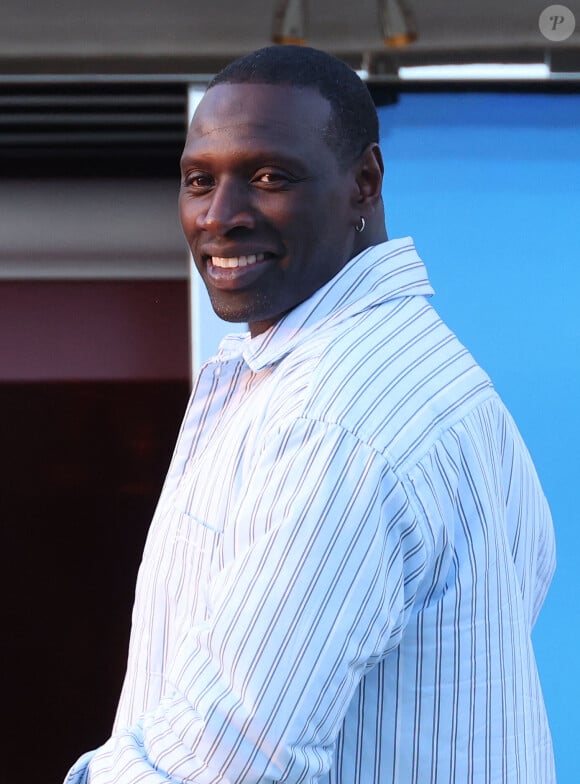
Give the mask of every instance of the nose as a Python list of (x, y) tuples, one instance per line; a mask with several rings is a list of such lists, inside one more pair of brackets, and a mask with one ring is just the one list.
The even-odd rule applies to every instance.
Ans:
[(255, 225), (255, 216), (251, 206), (246, 184), (236, 180), (227, 178), (217, 183), (211, 193), (207, 209), (199, 214), (196, 221), (198, 227), (215, 235), (224, 235), (236, 228), (245, 228), (252, 229)]

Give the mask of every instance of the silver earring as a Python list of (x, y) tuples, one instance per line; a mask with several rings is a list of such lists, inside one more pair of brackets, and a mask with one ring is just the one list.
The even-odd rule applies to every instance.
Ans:
[(360, 216), (360, 224), (358, 224), (355, 228), (355, 232), (360, 233), (364, 231), (366, 224), (365, 218), (362, 216)]

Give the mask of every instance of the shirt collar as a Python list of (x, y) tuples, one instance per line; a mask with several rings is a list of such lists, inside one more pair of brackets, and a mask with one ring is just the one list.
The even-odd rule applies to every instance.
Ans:
[(346, 318), (385, 301), (404, 296), (431, 296), (434, 292), (428, 280), (426, 268), (417, 253), (412, 238), (405, 238), (392, 240), (367, 248), (348, 262), (342, 270), (309, 298), (291, 311), (278, 322), (263, 333), (252, 339), (248, 333), (228, 335), (222, 341), (216, 359), (227, 360), (242, 356), (252, 371), (256, 372), (279, 361), (322, 324), (339, 323)]

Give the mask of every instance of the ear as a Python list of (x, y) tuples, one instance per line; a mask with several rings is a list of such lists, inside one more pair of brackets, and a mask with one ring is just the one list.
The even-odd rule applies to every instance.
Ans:
[(355, 195), (355, 206), (359, 207), (375, 205), (381, 198), (384, 169), (382, 154), (378, 144), (372, 143), (364, 150), (355, 163), (355, 178), (356, 182)]

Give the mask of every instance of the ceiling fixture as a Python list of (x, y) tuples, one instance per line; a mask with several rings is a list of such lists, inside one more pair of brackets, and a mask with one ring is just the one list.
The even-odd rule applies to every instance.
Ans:
[(545, 63), (468, 63), (464, 64), (448, 64), (398, 67), (398, 77), (403, 80), (439, 80), (443, 81), (464, 80), (483, 81), (494, 80), (541, 80), (550, 78), (550, 69)]
[(406, 46), (414, 42), (417, 38), (417, 27), (414, 13), (408, 0), (379, 0), (379, 16), (383, 40), (386, 46), (394, 48), (398, 48)]
[(303, 45), (306, 40), (306, 6), (307, 0), (280, 0), (277, 4), (274, 14), (272, 33), (272, 41), (276, 44), (288, 44)]

